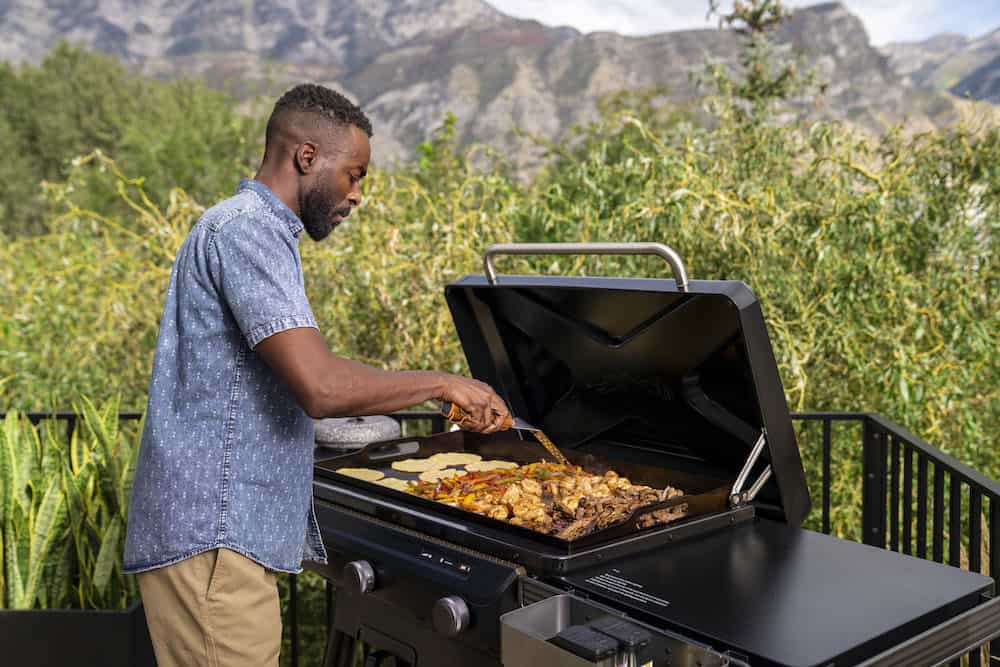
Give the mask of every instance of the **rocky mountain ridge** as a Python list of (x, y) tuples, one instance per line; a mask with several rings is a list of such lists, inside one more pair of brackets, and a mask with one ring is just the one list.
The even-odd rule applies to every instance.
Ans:
[[(269, 95), (292, 81), (314, 80), (338, 87), (360, 102), (376, 124), (376, 155), (383, 159), (406, 158), (449, 111), (455, 114), (460, 139), (485, 141), (501, 148), (517, 164), (531, 163), (538, 148), (514, 135), (514, 126), (548, 138), (560, 137), (570, 126), (595, 118), (600, 96), (624, 88), (665, 87), (670, 98), (683, 104), (697, 95), (696, 79), (708, 60), (732, 64), (739, 56), (740, 42), (732, 31), (690, 30), (631, 38), (607, 32), (585, 34), (504, 15), (481, 0), (250, 0), (238, 3), (215, 0), (0, 0), (0, 59), (37, 61), (60, 39), (83, 43), (114, 55), (138, 69), (164, 77), (195, 72), (220, 85), (227, 82), (246, 94), (263, 84)], [(955, 102), (949, 95), (907, 84), (885, 56), (871, 45), (861, 21), (837, 2), (797, 10), (778, 33), (780, 58), (801, 58), (830, 84), (824, 97), (810, 105), (812, 114), (843, 119), (876, 130), (905, 118), (917, 126), (946, 124), (955, 120)]]
[(889, 44), (882, 49), (897, 72), (904, 77), (904, 81), (916, 87), (931, 90), (947, 91), (955, 95), (1000, 104), (1000, 28), (980, 37), (972, 39), (956, 34), (940, 34), (920, 42)]

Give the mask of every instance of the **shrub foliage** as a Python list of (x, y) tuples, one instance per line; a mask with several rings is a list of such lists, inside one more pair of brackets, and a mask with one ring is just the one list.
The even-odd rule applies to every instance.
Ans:
[[(994, 353), (998, 332), (997, 216), (1000, 205), (1000, 132), (970, 127), (913, 136), (893, 130), (877, 140), (832, 123), (775, 125), (720, 115), (709, 129), (656, 109), (648, 100), (632, 98), (608, 106), (602, 121), (581, 129), (572, 142), (554, 147), (548, 167), (530, 185), (519, 185), (508, 166), (481, 147), (465, 153), (453, 144), (447, 123), (413, 169), (371, 173), (361, 210), (324, 244), (302, 241), (308, 293), (333, 351), (390, 368), (464, 369), (464, 361), (441, 295), (444, 284), (466, 273), (479, 272), (482, 249), (497, 241), (664, 241), (678, 250), (695, 278), (742, 279), (753, 287), (763, 304), (792, 409), (876, 410), (904, 423), (965, 460), (995, 475), (1000, 376)], [(81, 394), (104, 396), (120, 392), (127, 406), (142, 409), (164, 289), (174, 252), (203, 207), (182, 190), (171, 190), (160, 207), (145, 195), (143, 181), (124, 176), (109, 157), (98, 153), (75, 162), (68, 181), (48, 189), (49, 201), (62, 209), (47, 235), (12, 239), (0, 251), (0, 302), (8, 316), (0, 322), (0, 397), (5, 405), (26, 408), (68, 404)], [(648, 259), (503, 260), (502, 271), (663, 275), (664, 269)], [(96, 179), (117, 192), (127, 212), (108, 214), (79, 206), (80, 186)], [(470, 161), (491, 166), (472, 170)]]

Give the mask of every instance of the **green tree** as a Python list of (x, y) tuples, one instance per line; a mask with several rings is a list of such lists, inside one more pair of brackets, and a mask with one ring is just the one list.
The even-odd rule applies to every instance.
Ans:
[[(718, 16), (720, 28), (732, 30), (742, 38), (743, 46), (736, 72), (731, 72), (721, 64), (710, 67), (709, 74), (717, 89), (724, 109), (746, 120), (770, 115), (777, 104), (804, 93), (818, 82), (813, 71), (804, 72), (797, 62), (780, 62), (775, 58), (774, 31), (791, 15), (781, 0), (735, 0), (730, 12), (721, 12), (718, 0), (709, 0), (709, 15)], [(826, 86), (819, 86), (821, 93)]]
[[(163, 207), (171, 189), (179, 186), (206, 201), (232, 191), (238, 178), (251, 173), (259, 156), (263, 124), (259, 114), (245, 114), (232, 98), (192, 78), (165, 82), (131, 73), (114, 58), (63, 43), (54, 48), (39, 65), (0, 66), (0, 102), (5, 110), (0, 127), (0, 146), (8, 157), (0, 182), (0, 230), (11, 236), (44, 232), (53, 213), (39, 196), (42, 181), (57, 182), (69, 177), (71, 159), (98, 150), (115, 157), (124, 170), (146, 174), (145, 190), (153, 202)], [(122, 211), (117, 191), (105, 187), (106, 180), (75, 171), (76, 187), (87, 195), (80, 203), (101, 212)]]

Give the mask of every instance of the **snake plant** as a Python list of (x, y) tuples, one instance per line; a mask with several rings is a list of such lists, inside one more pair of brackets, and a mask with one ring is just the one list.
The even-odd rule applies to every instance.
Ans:
[(85, 397), (77, 408), (83, 422), (67, 443), (48, 422), (37, 428), (23, 416), (13, 412), (7, 415), (0, 431), (0, 580), (0, 608), (81, 608), (104, 609), (124, 608), (137, 594), (134, 578), (122, 575), (121, 555), (140, 430), (123, 429), (118, 418), (118, 400), (110, 401), (99, 408)]

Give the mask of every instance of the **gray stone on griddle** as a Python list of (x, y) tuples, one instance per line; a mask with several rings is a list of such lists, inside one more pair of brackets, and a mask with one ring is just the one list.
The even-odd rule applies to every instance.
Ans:
[(366, 416), (362, 417), (331, 418), (315, 420), (315, 440), (317, 446), (326, 448), (344, 450), (357, 450), (370, 443), (399, 438), (401, 434), (400, 424), (394, 419), (387, 416)]

